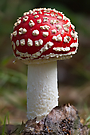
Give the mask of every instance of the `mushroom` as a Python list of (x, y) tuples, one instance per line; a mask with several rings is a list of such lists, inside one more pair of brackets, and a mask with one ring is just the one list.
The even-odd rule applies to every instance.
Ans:
[(70, 21), (63, 13), (51, 8), (45, 9), (47, 8), (39, 8), (37, 9), (29, 10), (29, 12), (25, 12), (23, 16), (18, 18), (16, 23), (14, 24), (14, 28), (13, 33), (11, 33), (12, 48), (16, 59), (20, 60), (26, 64), (28, 65), (28, 70), (27, 91), (27, 118), (30, 119), (37, 117), (37, 122), (38, 122), (51, 111), (54, 107), (58, 106), (58, 99), (57, 78), (57, 60), (62, 60), (71, 58), (73, 54), (77, 53), (78, 43), (78, 37), (77, 32), (75, 32), (74, 24), (73, 26)]

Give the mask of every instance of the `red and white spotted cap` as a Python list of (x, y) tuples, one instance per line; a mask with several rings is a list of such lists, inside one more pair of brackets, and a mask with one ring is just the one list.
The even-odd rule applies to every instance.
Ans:
[(18, 18), (16, 23), (14, 25), (14, 29), (13, 33), (11, 33), (12, 46), (14, 54), (17, 59), (21, 60), (25, 63), (29, 64), (30, 63), (39, 63), (51, 61), (66, 59), (71, 58), (73, 54), (74, 54), (77, 52), (78, 44), (78, 36), (76, 31), (75, 33), (75, 29), (74, 25), (72, 25), (70, 21), (63, 13), (58, 11), (54, 9), (48, 8), (49, 9), (43, 8), (37, 8), (39, 9), (35, 9), (28, 11), (30, 12), (25, 12), (23, 16)]

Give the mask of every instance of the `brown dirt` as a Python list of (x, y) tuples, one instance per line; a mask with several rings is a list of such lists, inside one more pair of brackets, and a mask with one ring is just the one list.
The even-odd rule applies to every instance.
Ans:
[[(6, 135), (89, 135), (90, 131), (87, 127), (88, 126), (83, 126), (80, 121), (80, 117), (79, 117), (77, 109), (72, 105), (68, 104), (69, 105), (65, 105), (61, 107), (56, 107), (43, 119), (38, 123), (36, 123), (36, 118), (32, 120), (28, 120), (25, 124), (23, 122), (22, 125), (16, 125), (18, 126), (10, 125), (5, 125), (6, 128), (5, 133), (6, 131)], [(3, 126), (2, 126), (0, 130), (1, 132), (3, 127)]]

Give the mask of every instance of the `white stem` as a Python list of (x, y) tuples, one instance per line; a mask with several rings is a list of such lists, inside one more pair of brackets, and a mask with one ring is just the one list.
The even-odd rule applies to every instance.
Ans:
[(28, 119), (32, 119), (36, 117), (37, 117), (37, 121), (39, 121), (45, 116), (56, 106), (58, 106), (58, 98), (57, 81), (57, 63), (56, 61), (54, 62), (47, 63), (41, 64), (33, 64), (28, 65), (28, 73), (27, 90), (27, 115)]

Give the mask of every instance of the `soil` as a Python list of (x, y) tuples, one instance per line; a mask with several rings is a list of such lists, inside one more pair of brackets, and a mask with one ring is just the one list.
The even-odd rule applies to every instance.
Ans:
[(6, 135), (89, 135), (90, 133), (90, 131), (87, 126), (86, 126), (82, 124), (81, 124), (77, 109), (72, 105), (68, 104), (69, 105), (65, 105), (61, 107), (58, 107), (58, 106), (53, 109), (47, 116), (38, 123), (36, 123), (36, 118), (32, 120), (29, 120), (25, 123), (20, 124), (22, 125), (12, 125), (8, 124), (0, 127), (0, 135), (2, 134), (2, 131), (5, 127), (5, 131)]

